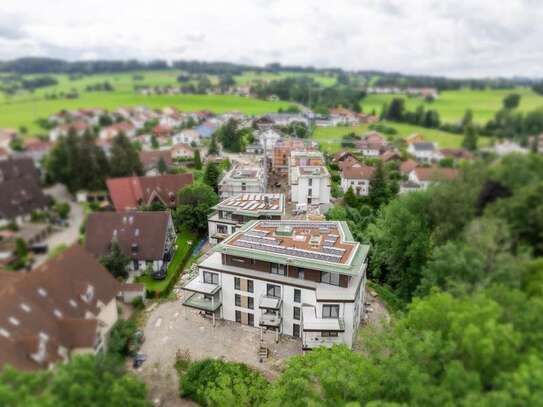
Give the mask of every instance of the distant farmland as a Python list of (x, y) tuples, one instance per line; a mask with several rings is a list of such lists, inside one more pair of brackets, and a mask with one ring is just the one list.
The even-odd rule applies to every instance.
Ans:
[(466, 109), (471, 108), (474, 114), (474, 120), (479, 123), (484, 124), (493, 117), (496, 112), (502, 108), (502, 99), (507, 95), (511, 93), (517, 93), (521, 95), (521, 102), (518, 110), (526, 112), (532, 110), (538, 107), (543, 107), (543, 96), (537, 94), (530, 89), (524, 88), (515, 88), (517, 89), (495, 90), (472, 90), (468, 89), (455, 91), (447, 91), (441, 92), (439, 98), (433, 102), (426, 102), (419, 98), (409, 98), (404, 95), (368, 95), (361, 103), (364, 112), (371, 112), (375, 109), (378, 114), (381, 110), (384, 102), (389, 102), (395, 97), (403, 97), (406, 101), (406, 108), (409, 110), (415, 110), (418, 106), (422, 104), (428, 109), (434, 109), (439, 112), (442, 122), (453, 123), (458, 122), (463, 116)]

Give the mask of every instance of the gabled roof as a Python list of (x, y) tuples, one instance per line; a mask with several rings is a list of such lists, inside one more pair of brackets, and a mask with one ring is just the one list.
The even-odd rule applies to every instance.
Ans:
[(355, 164), (351, 166), (345, 166), (342, 171), (342, 177), (348, 179), (361, 179), (368, 180), (372, 178), (376, 168), (370, 166), (359, 164)]
[(401, 173), (403, 174), (407, 174), (409, 173), (418, 166), (418, 163), (416, 161), (409, 159), (401, 163), (399, 168)]
[(0, 161), (0, 218), (5, 218), (9, 219), (28, 214), (37, 209), (44, 208), (48, 203), (48, 199), (43, 193), (39, 184), (39, 175), (31, 158), (17, 158)]
[(74, 245), (30, 273), (23, 274), (21, 278), (14, 279), (4, 288), (0, 297), (0, 366), (8, 364), (20, 369), (31, 370), (48, 367), (48, 365), (62, 359), (59, 352), (61, 347), (68, 351), (75, 348), (92, 348), (96, 341), (98, 320), (96, 318), (103, 307), (114, 300), (119, 291), (120, 285), (102, 265), (89, 253), (79, 246)]
[(132, 259), (143, 260), (159, 260), (163, 259), (168, 226), (172, 219), (168, 211), (162, 212), (135, 212), (129, 213), (107, 212), (97, 212), (89, 215), (86, 226), (85, 248), (97, 258), (108, 254), (113, 240), (117, 241), (123, 253)]
[(434, 143), (432, 142), (416, 142), (411, 144), (414, 150), (417, 151), (432, 151), (436, 150), (436, 147)]
[(144, 169), (147, 170), (157, 167), (160, 160), (162, 158), (167, 166), (172, 166), (173, 162), (171, 154), (171, 151), (167, 150), (153, 150), (151, 151), (141, 151), (139, 155), (140, 160)]
[(140, 177), (128, 177), (109, 179), (106, 181), (110, 196), (117, 211), (135, 210), (142, 205), (147, 205), (151, 203), (156, 199), (160, 200), (163, 204), (173, 208), (176, 204), (177, 193), (186, 186), (192, 184), (193, 178), (191, 173)]

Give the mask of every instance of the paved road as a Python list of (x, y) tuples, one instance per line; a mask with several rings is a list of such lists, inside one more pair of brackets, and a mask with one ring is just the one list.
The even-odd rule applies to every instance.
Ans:
[[(42, 242), (47, 244), (50, 251), (62, 244), (69, 246), (76, 242), (79, 237), (79, 230), (84, 218), (84, 212), (82, 206), (75, 202), (72, 197), (63, 185), (58, 184), (43, 191), (47, 194), (51, 196), (56, 200), (61, 201), (68, 202), (70, 206), (69, 222), (69, 226), (65, 228), (58, 228)], [(40, 255), (35, 257), (34, 267), (36, 267), (43, 263), (47, 259), (47, 255)]]

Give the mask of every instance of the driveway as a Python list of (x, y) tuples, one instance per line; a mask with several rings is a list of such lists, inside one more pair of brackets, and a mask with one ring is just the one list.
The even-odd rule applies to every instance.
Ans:
[(179, 406), (186, 405), (187, 401), (179, 398), (179, 380), (173, 367), (177, 352), (188, 352), (192, 360), (207, 358), (222, 358), (229, 361), (245, 363), (259, 370), (269, 379), (277, 377), (286, 358), (301, 353), (301, 341), (288, 337), (281, 337), (279, 343), (275, 345), (272, 333), (265, 333), (263, 344), (270, 350), (270, 357), (261, 364), (257, 355), (260, 344), (260, 329), (218, 319), (214, 328), (211, 320), (201, 316), (198, 311), (182, 306), (184, 292), (180, 292), (177, 300), (153, 304), (146, 312), (146, 320), (143, 327), (146, 340), (141, 349), (147, 356), (147, 360), (137, 373), (147, 383), (150, 397), (156, 405), (169, 406)]
[[(69, 246), (78, 241), (80, 227), (84, 219), (84, 211), (81, 205), (73, 201), (73, 197), (69, 193), (63, 185), (58, 184), (43, 191), (50, 196), (51, 196), (57, 201), (62, 201), (67, 202), (70, 206), (70, 211), (68, 221), (70, 226), (66, 227), (56, 227), (54, 231), (42, 242), (48, 245), (50, 251), (62, 244)], [(47, 259), (47, 255), (36, 255), (34, 266), (36, 267), (43, 263)]]

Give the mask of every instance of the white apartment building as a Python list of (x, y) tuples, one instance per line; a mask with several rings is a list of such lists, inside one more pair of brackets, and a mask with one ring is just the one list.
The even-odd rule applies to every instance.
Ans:
[(285, 210), (285, 199), (283, 194), (263, 193), (255, 194), (240, 194), (231, 198), (227, 198), (215, 206), (212, 213), (208, 217), (208, 231), (210, 243), (215, 245), (241, 228), (247, 222), (253, 220), (265, 219), (270, 220), (280, 220), (284, 214)]
[(436, 143), (430, 142), (416, 142), (408, 145), (407, 152), (411, 154), (415, 157), (417, 161), (424, 163), (428, 163), (437, 162), (444, 158), (439, 150)]
[(250, 165), (238, 164), (231, 169), (221, 180), (218, 187), (219, 191), (219, 198), (224, 199), (245, 193), (261, 193), (266, 192), (267, 180), (267, 174), (264, 166), (258, 165)]
[(198, 274), (182, 288), (192, 294), (183, 302), (185, 306), (200, 310), (213, 317), (237, 322), (282, 334), (301, 338), (303, 350), (343, 343), (352, 348), (364, 311), (365, 288), (368, 246), (355, 242), (346, 222), (280, 221), (259, 220), (248, 223), (213, 249), (213, 253), (198, 264)]
[(330, 187), (331, 179), (330, 174), (325, 166), (324, 157), (319, 151), (292, 151), (289, 162), (289, 174), (290, 200), (294, 203), (312, 205), (328, 205), (330, 202)]

